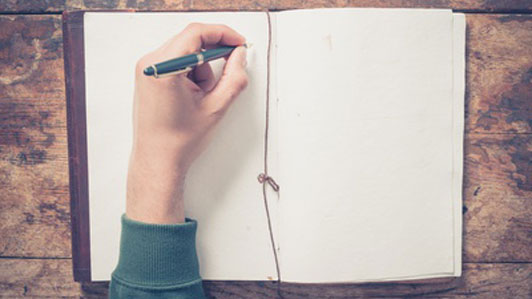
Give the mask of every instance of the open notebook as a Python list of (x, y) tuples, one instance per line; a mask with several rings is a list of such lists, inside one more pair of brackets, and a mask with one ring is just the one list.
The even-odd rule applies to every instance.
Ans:
[[(265, 12), (77, 13), (65, 15), (65, 48), (69, 110), (69, 135), (75, 268), (76, 280), (108, 280), (118, 258), (121, 214), (125, 211), (126, 174), (132, 139), (132, 106), (135, 62), (144, 54), (156, 48), (191, 22), (228, 24), (254, 44), (248, 52), (249, 84), (222, 120), (209, 147), (191, 168), (185, 190), (186, 216), (199, 220), (197, 244), (203, 278), (213, 280), (265, 280), (277, 278), (263, 202), (262, 187), (256, 176), (263, 171), (267, 76), (270, 70), (270, 97), (268, 174), (280, 184), (280, 192), (266, 186), (283, 282), (344, 282), (406, 280), (461, 275), (461, 198), (464, 101), (465, 17), (447, 10), (399, 9), (317, 9), (271, 12), (271, 59), (268, 67), (268, 16)], [(220, 71), (223, 60), (213, 64)]]

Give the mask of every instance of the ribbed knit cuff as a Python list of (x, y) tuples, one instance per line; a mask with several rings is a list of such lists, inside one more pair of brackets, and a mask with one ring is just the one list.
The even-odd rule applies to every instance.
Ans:
[(185, 223), (177, 224), (149, 224), (132, 220), (123, 214), (121, 220), (122, 226), (119, 261), (112, 278), (124, 284), (128, 284), (132, 286), (159, 289), (173, 288), (181, 286), (185, 287), (197, 283), (201, 283), (201, 278), (199, 274), (199, 266), (196, 252), (195, 239), (197, 225), (196, 221), (187, 218)]

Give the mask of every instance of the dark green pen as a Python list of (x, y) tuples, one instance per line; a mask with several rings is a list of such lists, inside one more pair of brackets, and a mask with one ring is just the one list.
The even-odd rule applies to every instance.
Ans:
[[(148, 66), (143, 72), (147, 76), (153, 76), (156, 78), (183, 73), (190, 71), (196, 66), (198, 66), (206, 62), (224, 57), (230, 54), (237, 46), (223, 46), (218, 48), (210, 49), (196, 53), (187, 55)], [(249, 48), (251, 44), (245, 44), (242, 46)]]

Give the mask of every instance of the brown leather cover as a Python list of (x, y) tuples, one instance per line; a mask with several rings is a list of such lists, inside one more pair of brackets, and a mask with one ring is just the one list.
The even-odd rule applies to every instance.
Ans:
[(65, 76), (67, 103), (67, 123), (69, 166), (69, 175), (71, 215), (73, 273), (75, 281), (91, 281), (89, 207), (87, 156), (85, 89), (85, 72), (84, 49), (83, 21), (84, 11), (63, 12), (63, 32), (64, 48)]

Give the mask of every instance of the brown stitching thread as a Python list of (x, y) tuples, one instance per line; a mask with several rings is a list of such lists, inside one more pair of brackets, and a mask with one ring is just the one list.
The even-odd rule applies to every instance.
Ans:
[(258, 175), (258, 180), (262, 185), (263, 198), (267, 221), (271, 245), (272, 247), (277, 275), (277, 292), (280, 298), (283, 298), (280, 291), (281, 277), (280, 269), (272, 226), (270, 214), (268, 205), (266, 187), (266, 181), (275, 191), (279, 191), (279, 186), (268, 174), (267, 162), (268, 154), (268, 141), (269, 119), (269, 109), (270, 87), (270, 63), (271, 57), (270, 57), (272, 38), (271, 39), (272, 29), (271, 20), (269, 10), (265, 11), (267, 17), (268, 25), (267, 73), (266, 106), (265, 124), (264, 145), (264, 172)]
[(257, 178), (260, 183), (268, 182), (271, 187), (276, 191), (278, 192), (280, 187), (279, 186), (272, 177), (268, 176), (264, 173), (262, 173), (258, 175), (258, 178)]

